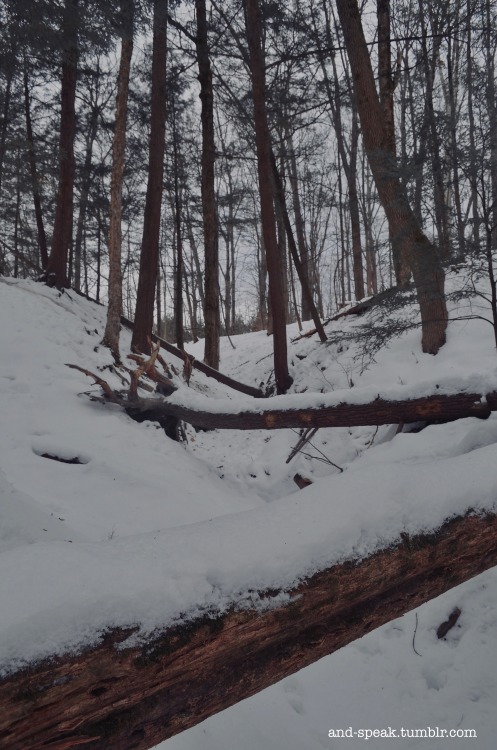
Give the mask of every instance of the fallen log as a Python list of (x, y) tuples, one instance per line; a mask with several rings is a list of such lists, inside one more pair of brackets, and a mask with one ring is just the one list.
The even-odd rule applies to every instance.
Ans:
[[(497, 564), (497, 515), (454, 517), (432, 532), (411, 537), (403, 535), (394, 546), (381, 550), (362, 560), (350, 560), (317, 573), (290, 590), (288, 602), (266, 610), (235, 609), (223, 614), (210, 613), (189, 622), (171, 627), (144, 643), (127, 647), (124, 642), (134, 629), (112, 631), (96, 646), (81, 653), (63, 655), (0, 679), (0, 747), (15, 750), (65, 750), (76, 747), (93, 750), (145, 750), (248, 697), (455, 586)], [(269, 604), (279, 591), (258, 592)]]
[[(292, 396), (278, 396), (250, 403), (250, 407), (242, 411), (237, 411), (230, 401), (225, 404), (233, 409), (227, 413), (219, 410), (220, 401), (194, 395), (196, 402), (205, 405), (204, 409), (190, 405), (190, 399), (183, 403), (175, 397), (177, 392), (170, 399), (146, 398), (138, 397), (135, 390), (126, 397), (121, 393), (112, 390), (106, 381), (86, 369), (74, 364), (66, 364), (70, 368), (75, 369), (92, 378), (101, 386), (104, 393), (103, 401), (107, 400), (119, 405), (136, 421), (156, 421), (162, 425), (171, 419), (184, 421), (202, 429), (262, 429), (303, 428), (315, 431), (320, 427), (343, 427), (394, 424), (405, 424), (421, 422), (425, 424), (447, 422), (467, 417), (488, 418), (492, 411), (497, 411), (497, 390), (484, 396), (478, 393), (436, 394), (403, 400), (387, 400), (378, 396), (373, 402), (359, 403), (326, 403), (330, 395), (336, 400), (336, 393), (323, 395), (321, 404), (315, 405), (316, 394), (310, 396), (308, 407), (302, 399), (303, 393)], [(294, 408), (287, 406), (294, 400), (296, 404)]]
[[(130, 416), (159, 421), (166, 416), (173, 416), (200, 428), (209, 429), (261, 429), (343, 427), (408, 423), (423, 421), (427, 423), (452, 421), (466, 417), (487, 418), (492, 411), (497, 411), (497, 391), (484, 397), (475, 393), (463, 393), (451, 395), (434, 395), (402, 401), (379, 399), (364, 404), (344, 403), (305, 408), (288, 408), (289, 396), (283, 397), (286, 406), (265, 409), (263, 404), (256, 410), (258, 406), (238, 412), (222, 413), (215, 411), (216, 404), (212, 401), (212, 412), (209, 399), (203, 399), (206, 409), (195, 408), (173, 400), (139, 399), (124, 406)], [(277, 404), (280, 396), (267, 400), (267, 404)]]
[[(374, 303), (373, 299), (369, 299), (355, 304), (328, 318), (323, 322), (323, 326), (327, 325), (331, 322), (338, 320), (343, 317), (351, 315), (361, 315), (371, 309)], [(304, 338), (307, 338), (319, 332), (317, 328), (314, 328), (299, 335), (291, 340), (294, 343)]]
[[(265, 394), (259, 389), (235, 380), (218, 371), (201, 361), (196, 359), (191, 355), (180, 349), (152, 333), (151, 339), (155, 343), (160, 343), (161, 348), (184, 362), (186, 356), (190, 361), (193, 368), (229, 387), (239, 392), (258, 398), (264, 398)], [(120, 323), (130, 330), (133, 330), (133, 322), (123, 316)]]

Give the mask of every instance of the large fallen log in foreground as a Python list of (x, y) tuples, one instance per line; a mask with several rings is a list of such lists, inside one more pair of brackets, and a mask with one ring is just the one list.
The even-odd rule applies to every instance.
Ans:
[[(258, 412), (251, 408), (244, 411), (226, 413), (192, 408), (187, 405), (168, 400), (151, 399), (139, 399), (132, 403), (122, 404), (130, 416), (160, 421), (167, 417), (174, 417), (204, 429), (263, 429), (323, 427), (343, 427), (423, 422), (447, 422), (466, 417), (487, 418), (491, 412), (497, 410), (497, 391), (483, 398), (481, 394), (471, 393), (448, 395), (434, 395), (402, 401), (390, 401), (378, 398), (372, 402), (361, 404), (345, 403), (309, 408), (288, 408), (289, 397), (284, 397), (286, 407), (265, 409), (263, 404)], [(267, 404), (277, 403), (279, 397), (274, 397)], [(217, 402), (212, 401), (214, 409)], [(209, 399), (204, 402), (209, 406)]]
[[(118, 648), (134, 630), (110, 632), (101, 644), (80, 654), (62, 656), (0, 680), (0, 747), (12, 750), (65, 750), (76, 747), (91, 750), (145, 750), (287, 676), (490, 567), (497, 564), (497, 516), (466, 516), (450, 520), (435, 532), (410, 538), (405, 535), (395, 546), (379, 551), (364, 560), (345, 562), (318, 573), (294, 588), (289, 603), (264, 611), (234, 609), (222, 615), (208, 614), (189, 623), (172, 627), (145, 644)], [(277, 591), (259, 592), (270, 603)]]

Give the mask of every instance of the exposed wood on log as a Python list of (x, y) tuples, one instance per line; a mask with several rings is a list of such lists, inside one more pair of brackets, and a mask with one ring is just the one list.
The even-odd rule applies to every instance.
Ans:
[[(190, 359), (193, 368), (233, 389), (251, 396), (262, 398), (266, 395), (259, 389), (239, 382), (210, 367), (203, 362), (196, 359), (191, 355), (178, 348), (152, 333), (152, 341), (159, 342), (162, 348), (170, 354), (184, 361), (185, 354)], [(133, 323), (122, 315), (121, 322), (128, 329), (133, 330)]]
[[(41, 750), (81, 746), (88, 750), (145, 750), (270, 685), (489, 568), (497, 563), (497, 516), (466, 516), (452, 519), (432, 533), (411, 537), (405, 535), (395, 546), (379, 551), (364, 560), (344, 562), (316, 574), (292, 589), (288, 603), (265, 611), (234, 609), (221, 615), (210, 614), (183, 625), (173, 626), (151, 640), (128, 648), (121, 644), (134, 630), (110, 632), (101, 644), (82, 653), (58, 657), (0, 680), (0, 746), (14, 750)], [(268, 601), (279, 591), (260, 592)]]
[[(186, 405), (153, 399), (138, 399), (134, 404), (126, 404), (126, 409), (130, 416), (141, 414), (153, 421), (167, 415), (174, 416), (197, 427), (208, 429), (268, 429), (291, 428), (344, 427), (418, 422), (422, 420), (428, 423), (453, 421), (460, 418), (469, 417), (487, 418), (491, 412), (497, 410), (497, 392), (486, 396), (485, 401), (480, 394), (431, 395), (426, 397), (403, 401), (387, 401), (379, 398), (372, 402), (361, 404), (342, 403), (337, 405), (303, 409), (274, 408), (258, 411), (247, 410), (236, 413), (219, 413), (191, 408)], [(278, 401), (276, 396), (271, 403)]]
[(304, 489), (309, 486), (313, 484), (312, 480), (310, 478), (306, 477), (299, 473), (296, 473), (293, 478), (294, 483), (300, 488), (298, 489)]
[(149, 358), (140, 362), (138, 368), (130, 373), (130, 387), (128, 393), (128, 399), (131, 401), (135, 401), (138, 397), (138, 388), (139, 380), (144, 374), (148, 375), (151, 369), (154, 368), (155, 362), (159, 353), (160, 348), (160, 344), (158, 342), (151, 346), (151, 354)]

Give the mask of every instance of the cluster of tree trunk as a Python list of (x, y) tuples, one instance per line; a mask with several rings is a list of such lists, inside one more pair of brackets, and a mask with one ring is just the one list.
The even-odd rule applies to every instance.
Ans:
[[(415, 13), (405, 0), (376, 2), (372, 43), (366, 43), (358, 0), (314, 0), (293, 5), (244, 0), (242, 15), (233, 1), (197, 0), (184, 15), (163, 0), (150, 3), (67, 0), (2, 0), (0, 91), (0, 272), (35, 277), (41, 270), (50, 284), (75, 287), (110, 302), (104, 342), (119, 361), (119, 315), (136, 318), (133, 346), (146, 353), (151, 332), (174, 337), (180, 349), (187, 338), (205, 335), (205, 363), (219, 368), (219, 333), (234, 334), (249, 325), (268, 328), (274, 338), (275, 389), (283, 394), (291, 380), (286, 351), (286, 323), (312, 318), (322, 340), (327, 338), (320, 321), (338, 305), (413, 279), (420, 307), (423, 351), (434, 353), (444, 344), (447, 321), (443, 265), (449, 261), (465, 262), (489, 275), (493, 291), (487, 301), (497, 338), (497, 297), (495, 280), (497, 165), (495, 86), (495, 9), (489, 0), (460, 0), (453, 6), (422, 0)], [(133, 53), (134, 28), (148, 28), (153, 34), (152, 54)], [(118, 77), (104, 61), (117, 44), (122, 45)], [(40, 96), (47, 84), (57, 83), (59, 107)], [(196, 138), (197, 113), (190, 99), (192, 90), (200, 94), (201, 139)], [(241, 321), (242, 304), (250, 308), (251, 321)], [(166, 65), (167, 36), (175, 35)], [(472, 20), (477, 19), (483, 31), (475, 35)]]

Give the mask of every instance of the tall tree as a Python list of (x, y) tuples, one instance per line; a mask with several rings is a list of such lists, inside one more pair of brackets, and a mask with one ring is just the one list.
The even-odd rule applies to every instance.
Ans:
[(134, 0), (121, 0), (121, 53), (117, 87), (115, 125), (113, 142), (111, 184), (110, 197), (109, 252), (108, 309), (103, 344), (109, 347), (116, 361), (120, 361), (119, 344), (120, 320), (122, 313), (122, 277), (121, 254), (122, 234), (121, 229), (122, 207), (122, 194), (126, 137), (126, 125), (130, 70), (133, 47)]
[(389, 145), (389, 131), (386, 125), (384, 111), (377, 93), (371, 60), (365, 38), (357, 0), (337, 0), (337, 7), (352, 72), (355, 92), (365, 148), (380, 200), (387, 217), (395, 252), (406, 261), (412, 271), (420, 308), (422, 327), (422, 347), (425, 352), (436, 354), (445, 341), (445, 334), (448, 318), (444, 292), (444, 274), (438, 251), (423, 232), (411, 208), (401, 181), (397, 164)]
[(26, 134), (28, 146), (29, 160), (33, 199), (37, 229), (37, 233), (41, 267), (46, 270), (48, 263), (48, 252), (46, 236), (41, 205), (41, 193), (36, 158), (31, 112), (28, 64), (27, 57), (24, 61), (23, 81), (26, 125)]
[(196, 13), (197, 25), (196, 48), (200, 88), (202, 140), (201, 179), (202, 208), (205, 252), (205, 304), (204, 308), (205, 342), (204, 361), (212, 367), (217, 369), (219, 364), (220, 309), (218, 232), (215, 190), (215, 171), (214, 107), (213, 98), (212, 74), (209, 51), (206, 5), (205, 0), (196, 0)]
[(282, 271), (282, 264), (277, 243), (276, 224), (273, 196), (270, 135), (267, 117), (265, 95), (265, 69), (262, 45), (262, 27), (260, 10), (258, 0), (245, 0), (246, 30), (250, 59), (250, 68), (254, 109), (254, 117), (262, 230), (269, 282), (269, 298), (272, 315), (275, 381), (278, 393), (285, 393), (293, 382), (288, 370), (286, 329), (286, 310)]
[(66, 0), (63, 10), (61, 108), (59, 148), (59, 172), (55, 219), (53, 230), (51, 251), (47, 267), (46, 276), (48, 283), (61, 288), (69, 285), (67, 273), (67, 263), (72, 232), (73, 193), (75, 169), (74, 142), (76, 123), (75, 103), (78, 55), (79, 0)]
[(150, 353), (149, 340), (152, 332), (154, 306), (159, 257), (160, 224), (163, 184), (166, 108), (166, 69), (168, 0), (154, 0), (152, 66), (151, 111), (148, 176), (140, 261), (140, 265), (132, 344), (133, 348), (145, 353)]

